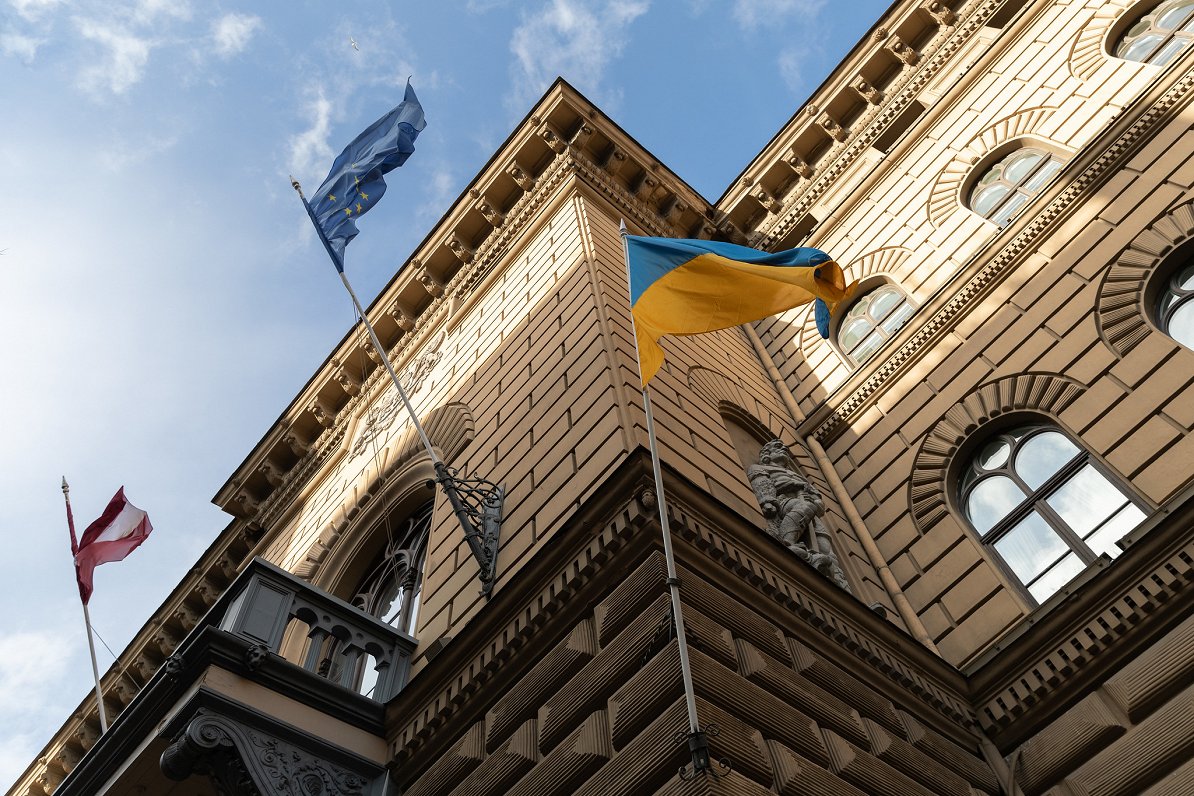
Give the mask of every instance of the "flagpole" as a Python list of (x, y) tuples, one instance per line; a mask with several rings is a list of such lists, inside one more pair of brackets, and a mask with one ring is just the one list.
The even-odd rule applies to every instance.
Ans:
[(385, 348), (380, 341), (345, 273), (342, 261), (324, 234), (297, 180), (291, 175), (291, 184), (303, 203), (319, 237), (332, 260), (341, 280), (353, 303), (356, 312), (365, 326), (372, 344), (391, 379), (434, 468), (437, 483), (441, 486), (463, 530), (468, 544), (474, 556), (487, 572), (483, 572), (483, 593), (489, 597), (495, 575), (497, 538), (495, 533), (490, 533), (490, 528), (477, 529), (471, 519), (469, 508), (465, 504), (456, 485), (457, 478), (437, 454), (392, 364)]
[[(101, 730), (101, 734), (106, 733), (107, 729), (107, 721), (94, 642), (87, 601), (82, 601), (82, 593), (80, 593), (92, 668), (95, 684), (98, 712)], [(61, 486), (64, 497), (70, 535), (72, 551), (72, 557), (78, 553), (78, 546), (69, 496), (69, 485), (63, 476)]]
[[(643, 382), (642, 393), (662, 537), (667, 575), (665, 582), (669, 587), (672, 613), (674, 619), (689, 726), (688, 743), (692, 757), (693, 771), (690, 779), (701, 773), (712, 772), (706, 733), (699, 723), (695, 698), (695, 694), (679, 591), (680, 583), (677, 573), (668, 517), (649, 388), (647, 384)], [(626, 224), (622, 219), (620, 229), (628, 278), (628, 297), (632, 298), (630, 291), (630, 267)], [(631, 311), (632, 335), (635, 340), (636, 358), (639, 362), (640, 382), (642, 375), (633, 311)], [(680, 775), (685, 778), (683, 767)]]

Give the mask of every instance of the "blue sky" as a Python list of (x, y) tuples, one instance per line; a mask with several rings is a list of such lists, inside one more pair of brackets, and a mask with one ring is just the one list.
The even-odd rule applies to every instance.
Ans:
[[(370, 301), (555, 77), (562, 74), (707, 199), (715, 199), (887, 7), (885, 0), (568, 0), (315, 3), (173, 0), (0, 0), (0, 351), (5, 369), (0, 404), (4, 425), (0, 581), (0, 786), (13, 781), (90, 689), (90, 674), (58, 483), (65, 473), (80, 527), (95, 517), (119, 485), (153, 518), (155, 534), (126, 561), (98, 568), (91, 607), (95, 626), (115, 651), (124, 646), (228, 521), (209, 499), (351, 325), (353, 312), (286, 179), (292, 172), (310, 190), (321, 181), (335, 154), (358, 132), (398, 101), (409, 74), (430, 121), (407, 165), (390, 176), (387, 197), (365, 219), (345, 258), (359, 295)], [(100, 645), (101, 670), (113, 659)]]

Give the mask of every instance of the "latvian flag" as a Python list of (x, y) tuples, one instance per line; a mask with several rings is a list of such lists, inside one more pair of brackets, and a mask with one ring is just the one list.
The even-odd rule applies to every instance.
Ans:
[(123, 559), (146, 539), (152, 531), (152, 526), (146, 513), (126, 500), (122, 486), (109, 503), (101, 516), (87, 527), (78, 543), (75, 553), (75, 562), (80, 595), (84, 604), (88, 603), (93, 589), (93, 570), (98, 565)]

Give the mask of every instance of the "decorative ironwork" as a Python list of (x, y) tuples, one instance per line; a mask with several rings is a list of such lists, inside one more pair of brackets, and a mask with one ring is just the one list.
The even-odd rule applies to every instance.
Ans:
[(401, 531), (388, 537), (379, 561), (365, 577), (352, 601), (355, 606), (406, 633), (412, 633), (415, 618), (416, 598), (421, 588), (422, 566), (426, 553), (432, 518), (433, 503), (428, 502), (407, 519)]
[(491, 594), (496, 576), (497, 556), (503, 512), (504, 490), (496, 484), (483, 478), (465, 476), (440, 461), (435, 464), (437, 482), (442, 486), (463, 529), (471, 551), (480, 568), (479, 578), (482, 584), (482, 594), (488, 598)]
[(677, 635), (673, 614), (670, 607), (668, 612), (648, 642), (640, 663), (645, 666), (650, 660), (667, 646)]
[(676, 733), (676, 743), (687, 743), (691, 756), (691, 764), (682, 765), (678, 772), (680, 780), (689, 781), (703, 775), (709, 775), (719, 779), (732, 771), (732, 762), (725, 756), (714, 761), (710, 754), (708, 738), (719, 736), (719, 729), (716, 724), (709, 724), (696, 731)]

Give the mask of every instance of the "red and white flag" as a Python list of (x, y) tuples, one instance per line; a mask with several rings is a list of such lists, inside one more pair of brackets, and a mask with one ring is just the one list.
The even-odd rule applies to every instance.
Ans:
[(87, 527), (76, 545), (74, 539), (73, 520), (71, 524), (72, 545), (74, 549), (76, 570), (80, 593), (83, 603), (87, 605), (93, 589), (93, 570), (100, 564), (122, 560), (149, 536), (152, 526), (146, 513), (126, 500), (122, 486), (109, 503), (100, 517)]

